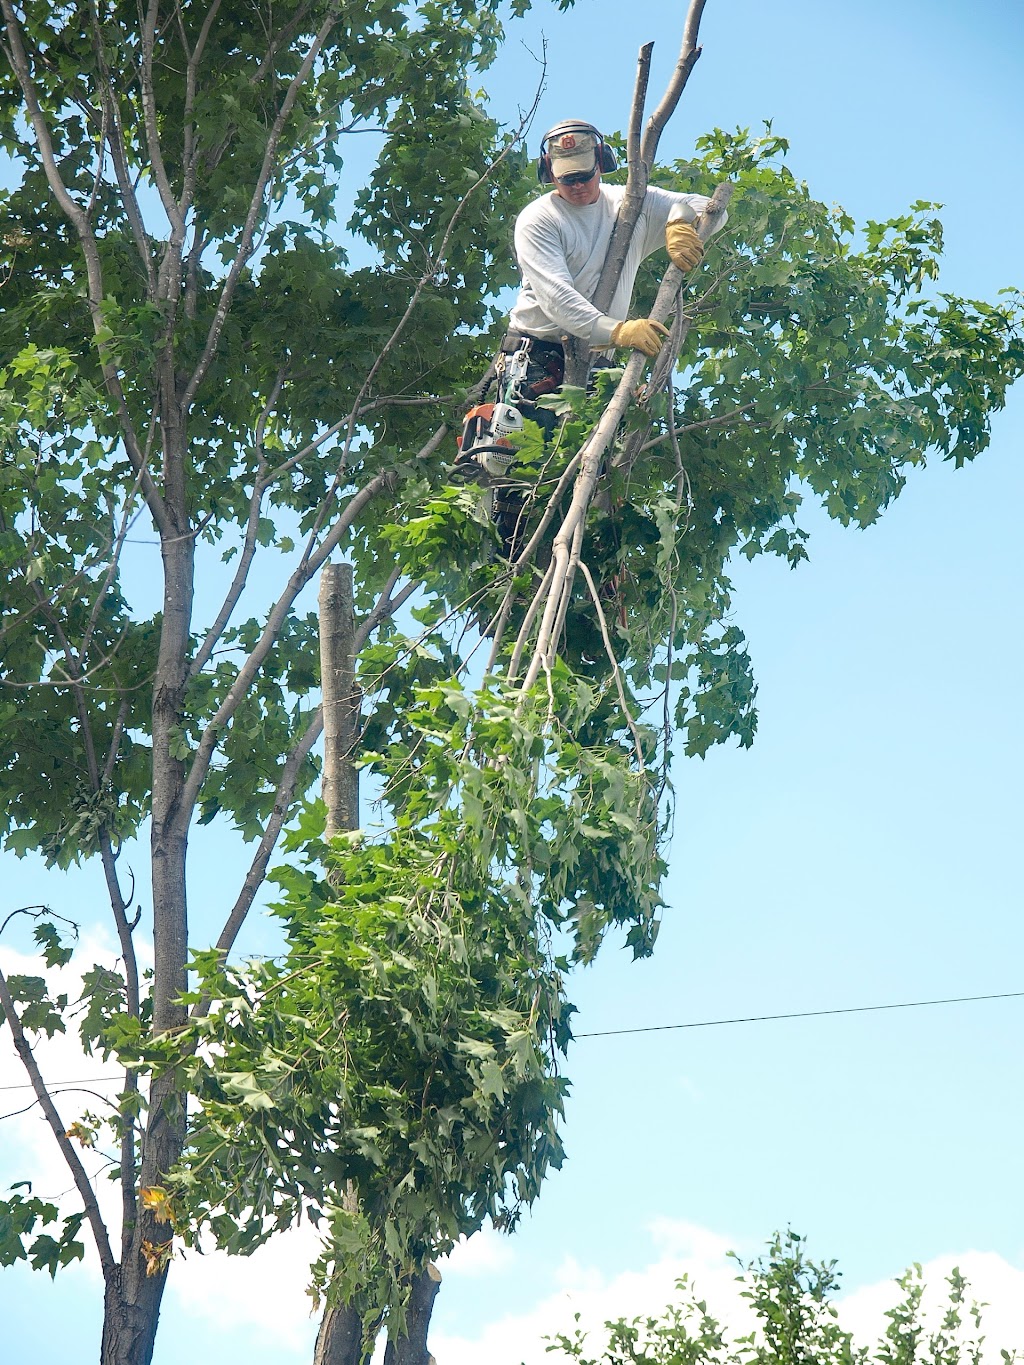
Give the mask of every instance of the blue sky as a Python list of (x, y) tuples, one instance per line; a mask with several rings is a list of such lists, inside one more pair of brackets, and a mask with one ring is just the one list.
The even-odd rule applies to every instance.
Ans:
[[(735, 620), (749, 636), (759, 684), (760, 731), (752, 751), (720, 750), (677, 768), (678, 811), (664, 926), (654, 960), (637, 966), (613, 950), (575, 983), (581, 1031), (1024, 989), (1019, 852), (1024, 583), (1018, 526), (1023, 497), (1024, 394), (996, 422), (992, 447), (972, 468), (921, 470), (875, 528), (848, 532), (812, 516), (811, 562), (794, 573), (768, 561), (737, 567)], [(662, 1291), (682, 1263), (722, 1285), (725, 1245), (753, 1254), (775, 1228), (793, 1224), (821, 1256), (836, 1257), (863, 1299), (910, 1262), (973, 1254), (989, 1300), (1013, 1327), (1013, 1298), (1024, 1303), (1024, 1200), (1019, 1153), (1023, 1000), (581, 1040), (570, 1057), (569, 1160), (514, 1239), (481, 1238), (450, 1266), (435, 1316), (438, 1363), (545, 1361), (539, 1330), (555, 1316), (627, 1309)], [(684, 158), (702, 130), (771, 121), (791, 143), (790, 165), (822, 201), (840, 203), (859, 220), (897, 214), (916, 198), (942, 201), (947, 248), (940, 288), (984, 299), (1021, 280), (1024, 48), (1017, 4), (863, 0), (856, 8), (826, 0), (708, 0), (701, 31), (704, 49), (661, 152)], [(543, 5), (518, 26), (485, 84), (495, 113), (509, 122), (532, 98), (541, 33), (547, 37), (548, 79), (531, 139), (566, 115), (624, 128), (639, 44), (656, 40), (651, 99), (659, 96), (679, 50), (683, 5), (583, 0), (564, 16)], [(222, 1267), (212, 1259), (171, 1280), (156, 1361), (170, 1365), (186, 1340), (194, 1365), (245, 1356), (251, 1365), (307, 1363), (313, 1327), (302, 1318), (302, 1239), (258, 1265)], [(25, 1359), (42, 1312), (55, 1359), (92, 1360), (98, 1313), (91, 1271), (76, 1272), (65, 1289), (10, 1270), (0, 1277), (0, 1314), (11, 1360)], [(13, 896), (87, 905), (94, 894), (88, 877), (57, 887), (5, 865)]]

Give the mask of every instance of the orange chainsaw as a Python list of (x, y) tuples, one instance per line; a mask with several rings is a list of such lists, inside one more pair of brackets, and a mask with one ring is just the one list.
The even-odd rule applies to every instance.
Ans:
[(499, 354), (496, 373), (497, 401), (482, 403), (472, 408), (465, 416), (462, 433), (456, 440), (458, 448), (455, 469), (459, 473), (503, 477), (514, 460), (517, 448), (512, 438), (523, 431), (524, 418), (515, 405), (526, 376), (529, 359), (529, 342), (511, 355)]

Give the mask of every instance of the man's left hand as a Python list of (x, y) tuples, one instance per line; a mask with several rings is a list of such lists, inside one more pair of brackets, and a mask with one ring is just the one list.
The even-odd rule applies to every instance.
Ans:
[(670, 221), (666, 226), (665, 234), (666, 248), (671, 261), (683, 272), (689, 272), (699, 263), (703, 255), (703, 245), (692, 224), (681, 221)]

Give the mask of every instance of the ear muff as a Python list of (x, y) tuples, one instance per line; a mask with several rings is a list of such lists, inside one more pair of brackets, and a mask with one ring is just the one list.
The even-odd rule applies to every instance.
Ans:
[(602, 133), (593, 125), (582, 121), (568, 120), (555, 125), (542, 138), (540, 146), (540, 154), (537, 161), (537, 177), (541, 184), (553, 183), (549, 145), (551, 139), (571, 132), (587, 133), (595, 137), (598, 163), (602, 174), (611, 173), (618, 169), (618, 163), (614, 151), (606, 145)]

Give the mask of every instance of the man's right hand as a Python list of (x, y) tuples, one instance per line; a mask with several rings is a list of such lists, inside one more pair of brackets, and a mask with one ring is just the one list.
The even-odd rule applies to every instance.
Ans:
[(650, 358), (658, 355), (669, 332), (665, 326), (651, 319), (629, 320), (617, 323), (611, 333), (611, 344), (616, 347), (638, 349)]

